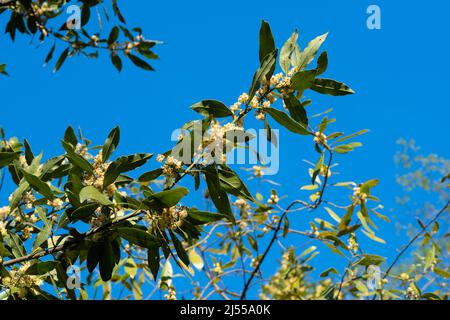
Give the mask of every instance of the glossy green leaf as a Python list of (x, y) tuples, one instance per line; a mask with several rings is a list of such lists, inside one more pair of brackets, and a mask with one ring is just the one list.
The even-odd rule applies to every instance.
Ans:
[(322, 94), (324, 94), (336, 96), (343, 96), (356, 93), (350, 88), (350, 87), (343, 83), (330, 79), (322, 79), (316, 78), (314, 82), (314, 85), (310, 88), (313, 90)]

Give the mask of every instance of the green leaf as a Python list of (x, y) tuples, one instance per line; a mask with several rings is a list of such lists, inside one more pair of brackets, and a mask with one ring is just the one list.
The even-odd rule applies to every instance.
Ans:
[(122, 68), (122, 61), (118, 54), (112, 53), (111, 52), (110, 58), (111, 56), (111, 61), (114, 66), (118, 71), (119, 72), (121, 72)]
[(379, 181), (378, 179), (373, 179), (368, 181), (367, 181), (361, 185), (360, 190), (363, 193), (370, 194), (370, 189), (378, 185)]
[(99, 208), (99, 204), (97, 203), (89, 203), (82, 205), (69, 214), (69, 217), (71, 221), (84, 220), (92, 216), (95, 212), (95, 210)]
[(219, 212), (227, 217), (230, 221), (234, 222), (235, 220), (231, 208), (228, 197), (225, 191), (221, 187), (218, 173), (216, 167), (208, 167), (204, 172), (207, 184), (210, 197)]
[(114, 181), (118, 178), (120, 174), (133, 170), (145, 164), (154, 154), (133, 154), (135, 155), (124, 156), (117, 159), (111, 163), (105, 173), (104, 181), (103, 186), (104, 188), (115, 182)]
[(354, 150), (355, 148), (363, 146), (362, 145), (362, 144), (358, 142), (353, 142), (355, 143), (346, 144), (337, 146), (333, 148), (333, 151), (340, 154), (345, 154), (350, 152)]
[(427, 250), (425, 258), (424, 268), (424, 272), (428, 272), (426, 271), (432, 266), (436, 256), (436, 250), (434, 245), (430, 245), (432, 246)]
[(328, 55), (326, 51), (322, 52), (317, 60), (316, 75), (317, 76), (324, 73), (326, 70), (328, 66)]
[(132, 63), (141, 68), (147, 71), (154, 71), (154, 68), (145, 61), (140, 58), (136, 56), (131, 54), (127, 54), (127, 56), (132, 62)]
[(96, 188), (93, 186), (86, 186), (81, 190), (79, 195), (80, 199), (81, 204), (82, 203), (87, 200), (92, 200), (102, 205), (108, 206), (113, 204), (108, 198), (107, 196), (102, 193)]
[(246, 199), (253, 202), (255, 201), (248, 189), (244, 183), (234, 171), (230, 168), (224, 165), (223, 164), (219, 170), (218, 168), (218, 175), (221, 189), (228, 193), (233, 195), (239, 197)]
[(324, 163), (324, 154), (322, 153), (318, 161), (315, 166), (312, 176), (312, 185), (315, 185), (316, 181), (316, 179), (322, 168)]
[(155, 200), (158, 205), (160, 205), (165, 208), (169, 208), (174, 206), (178, 204), (181, 199), (189, 193), (188, 189), (183, 187), (179, 187), (171, 190), (168, 190), (153, 194), (149, 196), (146, 200), (150, 202), (150, 203)]
[(258, 90), (265, 79), (270, 79), (274, 71), (275, 67), (276, 59), (278, 52), (279, 51), (275, 50), (268, 54), (261, 63), (261, 65), (255, 73), (252, 82), (249, 92), (249, 96), (247, 104), (250, 103), (253, 98)]
[(29, 166), (32, 162), (34, 158), (34, 155), (27, 139), (24, 139), (25, 157), (27, 163)]
[(342, 217), (338, 227), (340, 231), (342, 231), (346, 229), (350, 223), (352, 219), (354, 212), (354, 206), (352, 205), (348, 207), (346, 212), (344, 216)]
[(23, 257), (26, 253), (23, 243), (19, 236), (15, 234), (9, 232), (6, 236), (3, 237), (3, 239), (8, 246), (10, 247), (15, 258)]
[(55, 269), (58, 264), (58, 262), (54, 261), (47, 261), (45, 262), (39, 262), (32, 265), (26, 270), (26, 274), (29, 275), (43, 275)]
[(158, 242), (156, 238), (145, 231), (141, 229), (128, 227), (122, 227), (116, 229), (120, 237), (124, 238), (126, 240), (131, 244), (136, 245), (143, 248), (147, 248), (158, 247)]
[(377, 255), (369, 254), (363, 254), (359, 260), (354, 263), (354, 265), (370, 266), (371, 265), (379, 265), (385, 261), (385, 258)]
[(183, 263), (186, 267), (188, 267), (190, 263), (189, 257), (183, 246), (181, 242), (171, 230), (169, 230), (169, 233), (170, 235), (176, 251), (179, 258)]
[(196, 269), (201, 271), (204, 267), (204, 263), (202, 258), (201, 257), (195, 250), (196, 249), (191, 249), (189, 252), (189, 258), (192, 264)]
[(115, 264), (115, 259), (113, 250), (112, 245), (110, 241), (104, 241), (102, 244), (101, 253), (99, 261), (99, 269), (101, 277), (102, 280), (106, 282), (110, 280), (112, 275), (112, 272), (114, 268)]
[(0, 168), (2, 168), (9, 165), (10, 164), (15, 160), (18, 159), (21, 154), (21, 152), (19, 151), (17, 152), (0, 152)]
[[(361, 230), (363, 233), (364, 234), (369, 238), (374, 241), (379, 243), (386, 244), (386, 241), (383, 239), (378, 237), (372, 232), (367, 231), (365, 230)], [(364, 224), (363, 225), (364, 227)]]
[(66, 48), (62, 53), (59, 58), (57, 62), (53, 71), (55, 73), (61, 68), (65, 61), (69, 53), (69, 49), (71, 48)]
[(336, 96), (343, 96), (356, 93), (350, 88), (350, 87), (345, 84), (331, 79), (325, 79), (319, 78), (315, 79), (314, 84), (311, 88), (313, 90), (322, 94), (326, 94)]
[(64, 136), (64, 138), (63, 140), (68, 143), (73, 144), (71, 145), (75, 148), (78, 142), (78, 140), (75, 133), (74, 129), (70, 126), (66, 129)]
[(306, 71), (301, 71), (297, 72), (292, 76), (291, 81), (291, 89), (297, 90), (300, 94), (301, 93), (307, 89), (311, 88), (314, 84), (316, 82), (314, 82), (316, 74), (316, 70), (308, 70)]
[(95, 268), (98, 264), (100, 259), (100, 257), (102, 254), (103, 245), (102, 242), (92, 242), (89, 248), (87, 258), (87, 268), (90, 273), (92, 273)]
[(8, 76), (8, 73), (6, 71), (6, 65), (4, 64), (0, 64), (0, 74), (2, 74), (6, 76)]
[(311, 134), (304, 125), (303, 125), (299, 123), (293, 119), (288, 115), (282, 111), (272, 108), (266, 108), (265, 110), (270, 114), (273, 119), (290, 131), (296, 133), (303, 135), (307, 135)]
[(164, 171), (160, 168), (153, 170), (145, 173), (141, 175), (138, 179), (139, 182), (149, 182), (154, 180), (158, 178), (163, 172)]
[(71, 163), (75, 166), (91, 174), (93, 174), (93, 168), (91, 164), (84, 158), (80, 155), (75, 152), (74, 147), (70, 144), (64, 141), (62, 141), (63, 148), (65, 149), (66, 153), (66, 157), (69, 161)]
[(109, 46), (116, 42), (117, 38), (118, 40), (119, 33), (119, 29), (116, 25), (111, 31), (107, 42)]
[(320, 274), (320, 277), (328, 277), (330, 273), (337, 274), (339, 274), (337, 270), (334, 268), (329, 268), (327, 269)]
[(284, 44), (280, 52), (280, 57), (279, 61), (281, 69), (287, 74), (289, 72), (291, 64), (291, 56), (297, 44), (298, 35), (298, 31), (296, 29), (289, 38)]
[(202, 101), (195, 104), (191, 106), (192, 109), (198, 113), (202, 115), (207, 117), (212, 116), (216, 118), (221, 118), (230, 116), (234, 116), (233, 115), (232, 111), (228, 108), (227, 109), (226, 105), (219, 101), (215, 100), (202, 100)]
[(154, 280), (156, 281), (158, 274), (160, 266), (160, 260), (159, 247), (149, 247), (147, 253), (147, 259), (150, 270), (152, 273)]
[(33, 188), (34, 189), (48, 199), (54, 199), (54, 195), (53, 192), (48, 184), (44, 182), (38, 177), (25, 171), (26, 170), (22, 170), (22, 173), (25, 179)]
[(108, 137), (105, 142), (102, 149), (102, 158), (103, 162), (106, 162), (117, 147), (120, 141), (120, 127), (116, 126), (109, 134)]
[(447, 279), (450, 278), (450, 272), (446, 271), (442, 269), (438, 268), (435, 267), (433, 270), (434, 273), (438, 275)]
[(226, 216), (219, 214), (204, 211), (200, 211), (195, 208), (191, 208), (188, 212), (188, 214), (191, 219), (195, 220), (194, 224), (198, 224), (200, 225), (214, 222), (219, 221), (225, 218)]
[(266, 21), (262, 20), (259, 36), (259, 56), (260, 62), (262, 62), (266, 56), (275, 50), (275, 44), (273, 36), (269, 25)]
[(296, 121), (301, 124), (305, 127), (307, 127), (309, 122), (308, 121), (307, 113), (304, 107), (300, 101), (292, 94), (288, 94), (290, 95), (284, 97), (284, 101), (286, 106), (287, 107), (292, 118)]
[(327, 33), (317, 37), (316, 38), (309, 42), (308, 46), (306, 47), (301, 55), (299, 66), (299, 70), (303, 70), (306, 66), (314, 60), (314, 58), (323, 42), (325, 41), (328, 35), (328, 33)]
[(370, 131), (366, 129), (364, 129), (350, 135), (337, 139), (334, 143), (339, 143), (350, 139), (366, 133)]

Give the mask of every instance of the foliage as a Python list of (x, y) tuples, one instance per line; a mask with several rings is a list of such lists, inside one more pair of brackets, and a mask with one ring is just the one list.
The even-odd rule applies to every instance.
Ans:
[[(14, 43), (18, 34), (38, 38), (40, 45), (44, 43), (51, 43), (51, 47), (44, 61), (45, 65), (55, 58), (54, 72), (58, 71), (68, 58), (79, 55), (94, 59), (98, 57), (100, 51), (108, 51), (113, 66), (120, 72), (122, 68), (122, 58), (126, 58), (135, 65), (145, 70), (152, 71), (152, 66), (146, 61), (159, 58), (151, 49), (160, 42), (145, 39), (140, 28), (129, 28), (116, 0), (107, 1), (99, 0), (54, 0), (50, 1), (16, 0), (0, 0), (0, 16), (9, 16), (5, 31)], [(6, 75), (6, 64), (0, 64), (0, 74)], [(57, 50), (61, 50), (58, 57)]]
[[(193, 105), (191, 109), (202, 117), (182, 125), (183, 133), (174, 147), (156, 156), (159, 166), (136, 177), (136, 171), (151, 163), (152, 152), (115, 157), (120, 141), (120, 127), (113, 128), (103, 144), (97, 146), (71, 127), (67, 128), (61, 143), (62, 154), (47, 160), (33, 152), (29, 142), (7, 137), (1, 131), (0, 167), (7, 171), (16, 188), (9, 198), (9, 204), (0, 209), (1, 286), (5, 297), (11, 299), (80, 299), (97, 298), (97, 287), (103, 287), (102, 298), (125, 298), (120, 295), (127, 291), (127, 298), (143, 299), (163, 290), (166, 299), (177, 299), (176, 281), (186, 281), (190, 290), (180, 295), (198, 299), (217, 298), (244, 298), (257, 282), (265, 282), (263, 265), (276, 243), (283, 250), (281, 268), (262, 287), (262, 298), (291, 299), (397, 298), (402, 295), (398, 288), (384, 288), (391, 266), (374, 287), (366, 285), (374, 266), (384, 267), (385, 258), (362, 249), (363, 238), (382, 246), (376, 220), (390, 220), (379, 212), (382, 208), (374, 192), (379, 179), (355, 182), (339, 181), (334, 171), (335, 159), (362, 146), (360, 142), (348, 141), (368, 131), (364, 130), (348, 135), (330, 130), (335, 119), (328, 117), (331, 110), (313, 114), (310, 100), (304, 98), (305, 91), (334, 96), (343, 96), (355, 93), (348, 85), (322, 76), (328, 66), (328, 53), (318, 53), (328, 34), (316, 37), (301, 51), (296, 30), (278, 51), (268, 22), (263, 21), (260, 32), (259, 65), (247, 93), (243, 93), (231, 107), (217, 100), (204, 100)], [(271, 126), (278, 127), (297, 135), (303, 149), (309, 147), (317, 155), (305, 175), (309, 182), (301, 187), (304, 193), (284, 208), (279, 204), (284, 199), (274, 187), (268, 195), (250, 190), (240, 176), (225, 161), (229, 153), (238, 148), (249, 148), (246, 124), (252, 114), (259, 120), (270, 143), (278, 143)], [(342, 258), (346, 265), (341, 273), (335, 265), (321, 271), (321, 281), (314, 281), (312, 261), (321, 249)], [(286, 249), (282, 244), (298, 235), (315, 244), (296, 254), (297, 248)], [(79, 290), (69, 286), (70, 266), (80, 266), (85, 277)], [(205, 187), (204, 198), (209, 201), (206, 210), (189, 205), (192, 194)], [(247, 170), (263, 184), (276, 184), (264, 178), (265, 167), (262, 163)], [(439, 291), (423, 294), (415, 283), (418, 298), (447, 298), (447, 293)], [(190, 176), (195, 187), (189, 189), (179, 184)], [(329, 201), (329, 193), (334, 194), (345, 206)], [(437, 249), (427, 260), (426, 272), (438, 253)], [(441, 277), (447, 278), (448, 266), (439, 267)], [(230, 278), (242, 277), (241, 285), (231, 285)], [(201, 140), (189, 139), (199, 133), (203, 134)], [(435, 218), (447, 210), (448, 202)], [(277, 60), (282, 72), (276, 73)]]

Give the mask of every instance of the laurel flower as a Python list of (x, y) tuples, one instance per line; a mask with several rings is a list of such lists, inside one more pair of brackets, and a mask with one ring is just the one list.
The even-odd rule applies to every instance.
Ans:
[(408, 273), (401, 273), (399, 276), (399, 278), (403, 281), (407, 281), (411, 278), (410, 277)]
[(165, 156), (161, 154), (158, 154), (157, 158), (156, 156), (156, 161), (160, 163), (161, 163), (165, 160)]
[(362, 192), (361, 191), (360, 187), (355, 187), (353, 190), (353, 196), (355, 204), (359, 204), (364, 203), (367, 199), (367, 194)]
[(64, 201), (58, 198), (55, 198), (55, 199), (47, 201), (47, 205), (52, 207), (57, 211), (62, 209), (64, 202)]
[(160, 216), (158, 221), (160, 229), (163, 230), (167, 228), (173, 230), (182, 226), (184, 219), (186, 219), (188, 215), (187, 208), (182, 206), (173, 206), (175, 207), (168, 208), (164, 208)]
[(283, 77), (283, 73), (279, 73), (277, 74), (272, 76), (270, 80), (270, 84), (273, 86), (279, 85), (278, 84)]
[(235, 103), (234, 104), (230, 106), (230, 110), (233, 112), (236, 112), (238, 109), (239, 111), (239, 109), (241, 105), (241, 103), (237, 102)]
[(238, 208), (244, 211), (248, 211), (250, 210), (250, 206), (245, 199), (238, 198), (233, 204)]
[(259, 98), (256, 96), (254, 96), (251, 101), (250, 103), (250, 107), (254, 109), (256, 109), (259, 105)]
[(262, 171), (262, 167), (260, 166), (255, 166), (257, 165), (253, 166), (253, 174), (255, 177), (260, 178), (264, 176), (264, 172)]
[(223, 273), (223, 270), (221, 264), (219, 262), (215, 262), (213, 265), (212, 272), (217, 273), (215, 274), (219, 275)]
[(28, 191), (23, 195), (22, 200), (26, 208), (27, 209), (29, 210), (33, 208), (34, 204), (34, 203), (36, 200), (34, 194), (31, 192), (33, 191)]
[(255, 115), (255, 117), (256, 119), (261, 121), (265, 120), (266, 116), (265, 112), (257, 112)]
[(36, 288), (41, 286), (43, 283), (42, 279), (38, 276), (30, 275), (26, 274), (27, 269), (31, 266), (31, 262), (27, 262), (19, 267), (12, 267), (10, 271), (8, 277), (0, 278), (0, 282), (3, 287), (9, 288), (14, 290), (21, 299), (25, 298), (30, 291), (34, 293)]
[(279, 198), (276, 192), (276, 191), (273, 190), (271, 195), (270, 198), (269, 198), (267, 203), (270, 204), (278, 204), (279, 200)]
[[(102, 154), (101, 150), (94, 158), (93, 161), (93, 174), (88, 174), (84, 180), (84, 184), (87, 186), (93, 186), (98, 189), (98, 190), (103, 192), (103, 187), (105, 174), (111, 162), (106, 162), (106, 164), (103, 160)], [(111, 196), (112, 195), (110, 192), (106, 192)], [(110, 190), (111, 191), (114, 187), (111, 187)]]
[(0, 221), (0, 235), (5, 236), (7, 235), (6, 223), (2, 221)]
[(0, 209), (0, 220), (1, 220), (8, 217), (10, 213), (10, 208), (9, 206), (5, 206), (1, 208)]
[(359, 248), (359, 244), (357, 242), (356, 238), (354, 234), (352, 234), (348, 239), (348, 246), (349, 250), (354, 252), (355, 253), (357, 252)]
[(316, 132), (315, 134), (314, 141), (316, 144), (327, 145), (327, 136), (321, 132)]
[(172, 156), (168, 156), (170, 157), (167, 157), (165, 162), (163, 166), (162, 165), (163, 173), (164, 175), (168, 177), (173, 177), (181, 170), (182, 166), (182, 162)]
[(240, 103), (246, 103), (249, 97), (247, 93), (243, 93), (239, 96), (238, 101)]
[(320, 169), (320, 175), (324, 177), (325, 177), (325, 175), (329, 178), (332, 174), (331, 170), (330, 170), (329, 166), (325, 165), (323, 165)]
[(164, 296), (164, 298), (167, 300), (177, 300), (175, 288), (172, 286), (171, 285), (168, 289), (167, 295), (166, 293)]

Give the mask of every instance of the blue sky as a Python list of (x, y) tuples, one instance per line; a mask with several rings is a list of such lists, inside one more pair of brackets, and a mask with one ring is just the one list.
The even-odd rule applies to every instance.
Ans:
[[(261, 19), (269, 21), (279, 48), (295, 28), (299, 29), (301, 47), (316, 36), (329, 31), (329, 36), (323, 47), (328, 51), (330, 62), (326, 76), (345, 82), (356, 91), (356, 95), (340, 98), (312, 95), (314, 110), (322, 111), (331, 107), (337, 120), (332, 129), (349, 133), (367, 128), (372, 131), (361, 139), (365, 147), (347, 156), (337, 157), (342, 180), (365, 180), (376, 177), (381, 181), (375, 193), (382, 200), (387, 212), (395, 206), (394, 197), (399, 190), (395, 183), (393, 156), (398, 147), (394, 143), (399, 137), (414, 138), (426, 153), (435, 152), (448, 158), (448, 120), (450, 113), (447, 104), (449, 64), (448, 20), (450, 1), (435, 1), (432, 5), (417, 1), (292, 1), (289, 5), (268, 1), (141, 1), (120, 1), (121, 8), (130, 26), (143, 26), (145, 37), (165, 41), (155, 50), (162, 58), (153, 64), (157, 71), (153, 73), (143, 72), (127, 62), (121, 75), (111, 66), (108, 55), (101, 55), (97, 61), (76, 57), (69, 59), (58, 74), (52, 74), (52, 65), (45, 68), (41, 66), (52, 43), (39, 45), (27, 38), (19, 38), (13, 45), (7, 36), (0, 35), (0, 62), (7, 64), (10, 77), (0, 77), (0, 124), (9, 136), (27, 137), (35, 151), (46, 150), (45, 158), (63, 152), (58, 142), (67, 126), (81, 127), (85, 135), (100, 144), (113, 126), (120, 125), (122, 130), (121, 153), (165, 151), (171, 144), (170, 135), (174, 129), (197, 116), (188, 106), (205, 98), (220, 100), (230, 105), (243, 92), (248, 90), (254, 72), (258, 66), (258, 32)], [(272, 178), (283, 185), (282, 191), (292, 199), (301, 195), (298, 187), (307, 182), (303, 160), (312, 155), (310, 141), (283, 131), (280, 138), (281, 166), (279, 175)], [(381, 233), (389, 242), (377, 252), (388, 257), (406, 238), (394, 236), (394, 225), (384, 225)], [(382, 30), (369, 30), (366, 26), (366, 9), (371, 3), (380, 6), (382, 15)], [(8, 195), (2, 190), (0, 200), (4, 201)]]

